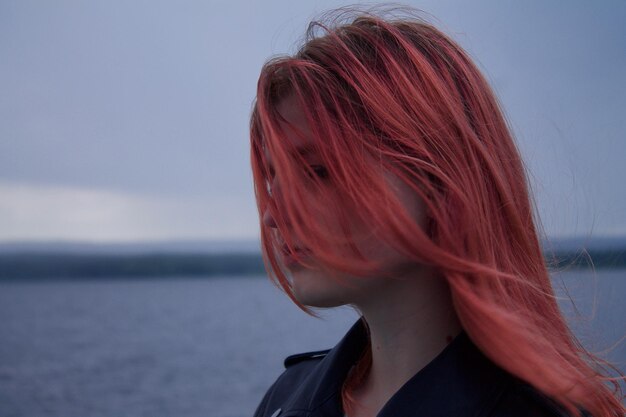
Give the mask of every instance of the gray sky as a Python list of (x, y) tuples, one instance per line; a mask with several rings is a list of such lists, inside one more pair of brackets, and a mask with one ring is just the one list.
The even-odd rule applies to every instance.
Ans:
[[(322, 11), (349, 3), (333, 1), (71, 1), (0, 1), (0, 240), (74, 239), (96, 241), (121, 241), (179, 239), (242, 239), (258, 237), (258, 223), (252, 188), (248, 146), (248, 121), (260, 66), (271, 55), (293, 51), (309, 20)], [(515, 2), (511, 1), (436, 1), (406, 2), (434, 16), (431, 20), (468, 50), (493, 85), (514, 128), (520, 148), (534, 179), (532, 184), (545, 230), (552, 236), (626, 234), (626, 125), (626, 1)]]

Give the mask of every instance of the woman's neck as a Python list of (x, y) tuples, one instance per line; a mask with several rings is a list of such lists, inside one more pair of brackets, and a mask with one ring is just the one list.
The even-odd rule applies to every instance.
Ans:
[(369, 372), (360, 386), (355, 389), (352, 397), (364, 407), (356, 407), (355, 414), (348, 417), (374, 417), (389, 399), (413, 376), (437, 356), (462, 330), (461, 326), (453, 306), (447, 282), (431, 270), (421, 270), (406, 276), (407, 279), (392, 280), (389, 286), (384, 288), (385, 294), (377, 294), (369, 300), (362, 300), (354, 305), (363, 315), (369, 327), (372, 359), (372, 363)]

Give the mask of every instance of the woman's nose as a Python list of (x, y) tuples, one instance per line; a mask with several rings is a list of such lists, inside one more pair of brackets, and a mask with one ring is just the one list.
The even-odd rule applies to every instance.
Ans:
[[(277, 179), (273, 178), (270, 184), (271, 193), (271, 197), (274, 201), (278, 203), (281, 197), (280, 193), (280, 189)], [(264, 224), (268, 227), (273, 228), (278, 228), (277, 224), (274, 219), (270, 212), (269, 208), (266, 207), (264, 211), (262, 220)]]
[(274, 219), (270, 213), (269, 209), (265, 209), (262, 220), (264, 224), (268, 227), (273, 228), (277, 228), (277, 224), (276, 224)]

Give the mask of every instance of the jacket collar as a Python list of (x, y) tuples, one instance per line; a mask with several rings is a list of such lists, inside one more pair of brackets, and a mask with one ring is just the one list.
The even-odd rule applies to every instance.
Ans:
[[(422, 415), (442, 417), (464, 415), (473, 410), (476, 414), (481, 410), (492, 406), (506, 386), (507, 374), (484, 356), (463, 330), (442, 352), (404, 384), (390, 399), (379, 413), (377, 417), (406, 417)], [(356, 322), (342, 339), (315, 367), (284, 406), (285, 410), (308, 410), (310, 417), (343, 417), (341, 403), (341, 387), (351, 367), (356, 363), (368, 341), (366, 326), (362, 318)]]

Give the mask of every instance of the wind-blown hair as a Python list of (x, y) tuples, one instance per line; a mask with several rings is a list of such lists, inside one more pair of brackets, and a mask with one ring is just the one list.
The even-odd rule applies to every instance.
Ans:
[[(292, 56), (274, 58), (263, 65), (251, 118), (251, 158), (255, 190), (260, 218), (268, 210), (276, 223), (277, 231), (260, 221), (263, 256), (269, 275), (299, 307), (310, 313), (294, 296), (277, 254), (285, 244), (297, 256), (294, 245), (303, 243), (328, 270), (360, 275), (377, 267), (354, 247), (349, 257), (333, 248), (349, 246), (352, 241), (348, 226), (338, 233), (317, 222), (315, 210), (305, 203), (310, 193), (344, 225), (354, 216), (365, 220), (385, 241), (418, 263), (437, 267), (449, 284), (454, 307), (465, 331), (486, 356), (507, 371), (563, 405), (574, 416), (581, 407), (595, 417), (624, 416), (619, 377), (608, 377), (603, 366), (615, 368), (586, 350), (569, 329), (559, 309), (538, 238), (539, 219), (529, 194), (526, 170), (496, 96), (466, 52), (446, 35), (416, 15), (382, 17), (373, 13), (360, 12), (344, 22), (311, 23), (304, 45)], [(294, 96), (310, 127), (316, 152), (328, 173), (318, 176), (286, 139), (282, 126), (286, 122), (276, 110), (280, 101)], [(426, 229), (413, 220), (384, 180), (382, 170), (388, 170), (410, 186), (424, 202), (429, 220)], [(351, 381), (342, 392), (345, 409), (353, 406), (350, 388), (358, 381)], [(271, 189), (274, 180), (281, 184), (280, 191)]]

